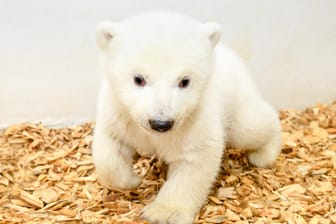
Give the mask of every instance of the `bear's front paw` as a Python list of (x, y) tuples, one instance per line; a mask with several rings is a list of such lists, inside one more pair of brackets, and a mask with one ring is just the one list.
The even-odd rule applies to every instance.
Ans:
[(150, 204), (146, 206), (145, 206), (142, 212), (142, 216), (143, 218), (151, 223), (156, 224), (192, 224), (194, 220), (194, 213), (186, 208), (178, 207), (167, 204), (154, 202)]
[(100, 175), (99, 178), (99, 182), (104, 186), (110, 189), (116, 189), (114, 188), (120, 189), (124, 189), (126, 190), (131, 189), (135, 189), (141, 182), (141, 178), (136, 175), (137, 174), (131, 173), (124, 173), (123, 175), (118, 177), (110, 175), (111, 176), (104, 176)]

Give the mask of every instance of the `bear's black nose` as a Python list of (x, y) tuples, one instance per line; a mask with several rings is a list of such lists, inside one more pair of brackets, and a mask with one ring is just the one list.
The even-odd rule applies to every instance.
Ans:
[(167, 131), (171, 129), (174, 123), (174, 121), (170, 120), (162, 121), (164, 120), (149, 120), (150, 127), (154, 130), (159, 132), (163, 132)]

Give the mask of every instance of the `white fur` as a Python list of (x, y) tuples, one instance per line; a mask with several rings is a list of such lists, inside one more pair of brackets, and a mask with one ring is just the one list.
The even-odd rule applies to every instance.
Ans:
[[(280, 127), (276, 112), (264, 101), (251, 82), (245, 67), (236, 54), (219, 42), (221, 33), (218, 25), (213, 23), (202, 23), (180, 15), (165, 13), (146, 13), (118, 23), (104, 22), (97, 29), (97, 44), (101, 50), (105, 79), (101, 92), (93, 145), (93, 158), (100, 181), (108, 188), (135, 188), (140, 182), (140, 178), (132, 171), (132, 157), (135, 152), (142, 154), (154, 154), (169, 164), (168, 178), (155, 200), (144, 208), (143, 217), (151, 222), (158, 223), (189, 224), (193, 222), (195, 216), (203, 204), (218, 173), (224, 148), (228, 145), (249, 150), (248, 159), (254, 165), (264, 167), (272, 165), (280, 151)], [(148, 120), (155, 118), (163, 120), (172, 118), (175, 122), (171, 131), (161, 133), (155, 132), (149, 127)], [(135, 86), (132, 78), (138, 74), (144, 75), (147, 83), (144, 87)], [(178, 82), (185, 76), (190, 78), (190, 85), (184, 89), (178, 88)]]

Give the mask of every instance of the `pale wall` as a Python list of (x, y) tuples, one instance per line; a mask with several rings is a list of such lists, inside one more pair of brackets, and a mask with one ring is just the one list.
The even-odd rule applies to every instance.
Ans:
[(48, 124), (73, 123), (94, 119), (97, 90), (101, 76), (98, 68), (97, 55), (92, 34), (95, 26), (99, 21), (108, 19), (117, 20), (133, 13), (154, 9), (173, 10), (189, 14), (202, 20), (212, 20), (220, 22), (223, 27), (223, 39), (244, 57), (253, 73), (257, 84), (266, 98), (278, 108), (302, 108), (318, 102), (328, 102), (336, 98), (336, 0), (284, 0), (280, 1), (270, 0), (214, 0), (210, 1), (174, 0), (168, 1), (146, 0), (126, 0), (122, 1), (100, 0), (62, 0), (54, 1), (36, 0), (30, 1), (14, 0), (8, 1), (0, 0), (0, 127), (14, 122), (31, 121), (42, 121)]

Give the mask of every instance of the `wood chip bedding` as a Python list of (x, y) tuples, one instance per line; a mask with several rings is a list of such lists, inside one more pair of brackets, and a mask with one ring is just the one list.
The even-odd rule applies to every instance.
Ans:
[[(107, 190), (98, 183), (91, 157), (91, 149), (93, 123), (87, 123), (76, 127), (55, 129), (45, 127), (41, 124), (22, 124), (10, 126), (0, 134), (0, 223), (123, 223), (127, 224), (146, 223), (139, 218), (142, 207), (153, 199), (163, 183), (167, 168), (164, 163), (154, 158), (136, 158), (134, 165), (135, 170), (144, 180), (135, 191)], [(226, 149), (222, 164), (222, 170), (206, 203), (196, 218), (195, 223), (294, 223), (324, 224), (336, 223), (336, 102), (329, 105), (317, 105), (303, 111), (283, 110), (279, 112), (283, 130), (283, 150), (272, 169), (255, 168), (249, 165), (245, 153), (237, 149)]]

